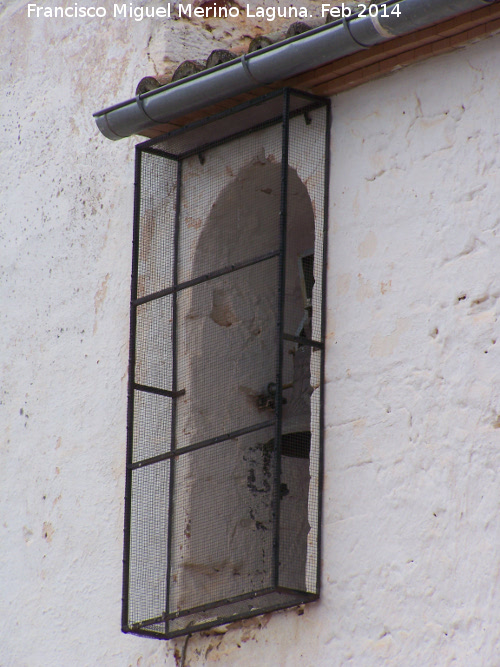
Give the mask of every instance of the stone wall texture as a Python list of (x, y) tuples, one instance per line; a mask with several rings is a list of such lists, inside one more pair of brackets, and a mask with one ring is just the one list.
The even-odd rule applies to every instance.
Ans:
[[(183, 665), (268, 666), (493, 666), (500, 663), (500, 492), (497, 478), (500, 465), (500, 300), (500, 142), (497, 111), (500, 86), (500, 37), (496, 36), (448, 55), (429, 60), (343, 94), (333, 100), (328, 281), (326, 464), (323, 527), (322, 601), (300, 609), (264, 616), (188, 640)], [(184, 640), (160, 642), (120, 634), (120, 617), (130, 256), (133, 192), (133, 139), (110, 143), (97, 132), (91, 112), (131, 96), (140, 77), (203, 51), (210, 53), (211, 32), (200, 27), (121, 20), (27, 20), (25, 1), (0, 2), (1, 81), (4, 100), (1, 109), (0, 356), (0, 664), (4, 667), (144, 667), (181, 665)]]

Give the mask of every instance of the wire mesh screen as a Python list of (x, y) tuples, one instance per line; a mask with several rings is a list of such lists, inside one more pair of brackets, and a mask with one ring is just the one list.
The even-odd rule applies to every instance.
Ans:
[(124, 563), (123, 630), (165, 639), (317, 599), (319, 592), (320, 505), (322, 458), (322, 397), (324, 329), (324, 272), (328, 106), (326, 100), (285, 89), (137, 147), (131, 327)]

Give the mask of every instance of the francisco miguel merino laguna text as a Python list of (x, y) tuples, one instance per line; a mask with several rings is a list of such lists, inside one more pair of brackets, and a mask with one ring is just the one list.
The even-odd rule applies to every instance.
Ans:
[[(147, 18), (151, 19), (158, 18), (163, 19), (175, 16), (179, 18), (185, 17), (212, 18), (237, 18), (241, 11), (238, 7), (220, 7), (216, 6), (194, 7), (188, 3), (180, 3), (172, 10), (170, 3), (164, 6), (138, 6), (131, 3), (115, 3), (111, 11), (102, 6), (81, 6), (77, 2), (66, 7), (58, 6), (47, 6), (30, 3), (27, 6), (28, 17), (35, 18), (126, 18), (141, 21)], [(271, 22), (276, 18), (306, 18), (310, 16), (305, 6), (259, 7), (253, 8), (246, 4), (244, 12), (249, 18), (261, 18)]]

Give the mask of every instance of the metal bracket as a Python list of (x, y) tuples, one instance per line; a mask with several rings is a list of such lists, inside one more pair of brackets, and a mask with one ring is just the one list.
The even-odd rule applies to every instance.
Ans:
[(249, 68), (249, 66), (247, 60), (247, 55), (249, 54), (243, 54), (240, 59), (240, 61), (242, 65), (246, 75), (253, 81), (260, 85), (264, 83), (263, 82), (257, 79), (252, 73)]
[(139, 109), (146, 118), (150, 121), (154, 123), (158, 123), (158, 121), (150, 116), (147, 112), (144, 107), (143, 101), (140, 95), (136, 95), (135, 100), (137, 105)]
[(354, 42), (359, 46), (364, 49), (369, 49), (373, 45), (367, 45), (360, 42), (354, 37), (351, 31), (349, 26), (349, 22), (346, 17), (343, 17), (342, 22), (349, 35)]

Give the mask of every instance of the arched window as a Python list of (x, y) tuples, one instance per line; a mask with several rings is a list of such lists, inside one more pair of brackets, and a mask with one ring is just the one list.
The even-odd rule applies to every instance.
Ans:
[(319, 552), (324, 308), (322, 302), (324, 281), (325, 177), (328, 108), (324, 100), (286, 90), (138, 147), (134, 259), (132, 289), (129, 422), (125, 535), (123, 630), (166, 638), (317, 599), (319, 592)]

